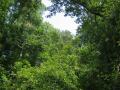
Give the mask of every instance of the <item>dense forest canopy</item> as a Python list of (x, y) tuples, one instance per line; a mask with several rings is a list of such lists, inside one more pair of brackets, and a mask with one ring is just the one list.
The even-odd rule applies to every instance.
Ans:
[[(120, 8), (120, 0), (51, 0), (52, 4), (51, 6), (46, 8), (41, 2), (41, 0), (0, 0), (0, 90), (120, 90)], [(49, 16), (52, 16), (57, 13), (64, 11), (66, 16), (71, 16), (76, 18), (77, 23), (80, 23), (80, 26), (78, 27), (76, 36), (72, 36), (69, 31), (61, 31), (55, 28), (47, 22), (43, 22), (42, 13), (47, 8), (50, 12)]]

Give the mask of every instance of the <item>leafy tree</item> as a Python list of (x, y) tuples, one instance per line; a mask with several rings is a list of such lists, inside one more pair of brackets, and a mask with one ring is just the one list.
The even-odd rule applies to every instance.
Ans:
[(67, 15), (76, 17), (76, 21), (82, 24), (78, 27), (76, 36), (72, 36), (70, 32), (66, 30), (67, 31), (60, 31), (48, 23), (47, 22), (43, 22), (42, 15), (41, 15), (44, 9), (44, 5), (42, 5), (41, 0), (1, 0), (0, 3), (0, 89), (3, 90), (15, 90), (13, 89), (22, 90), (54, 90), (52, 89), (59, 90), (120, 90), (120, 56), (120, 35), (119, 31), (120, 27), (119, 23), (120, 21), (119, 15), (120, 17), (120, 1), (110, 0), (51, 0), (53, 4), (47, 9), (51, 12), (49, 16), (53, 15), (59, 12), (65, 11), (65, 16)]
[[(13, 65), (16, 60), (19, 60), (28, 56), (25, 55), (28, 54), (26, 55), (30, 54), (31, 56), (31, 62), (34, 64), (32, 55), (34, 50), (36, 51), (36, 53), (34, 53), (34, 59), (36, 56), (37, 50), (40, 50), (41, 48), (41, 46), (37, 43), (38, 44), (33, 44), (30, 42), (29, 43), (30, 39), (31, 39), (31, 41), (35, 41), (35, 38), (29, 38), (31, 37), (29, 36), (33, 36), (34, 33), (38, 31), (37, 30), (41, 24), (42, 22), (42, 17), (38, 14), (42, 12), (40, 11), (39, 13), (39, 9), (43, 9), (41, 8), (43, 7), (40, 1), (36, 1), (30, 0), (31, 1), (15, 0), (10, 0), (12, 1), (6, 0), (2, 0), (1, 3), (1, 15), (3, 15), (0, 20), (2, 24), (1, 23), (2, 27), (0, 31), (1, 41), (0, 48), (0, 63), (6, 67), (8, 69)], [(31, 51), (30, 49), (31, 47)]]
[[(90, 71), (90, 75), (89, 77), (89, 72), (86, 73), (85, 79), (83, 79), (83, 81), (89, 83), (85, 85), (83, 82), (83, 89), (88, 90), (88, 89), (93, 90), (95, 89), (100, 90), (116, 90), (120, 88), (119, 84), (118, 84), (120, 80), (119, 79), (119, 69), (116, 68), (118, 68), (120, 63), (119, 56), (120, 52), (119, 51), (119, 22), (119, 6), (120, 2), (119, 1), (111, 0), (68, 0), (51, 0), (53, 3), (53, 5), (48, 8), (51, 12), (51, 15), (55, 14), (55, 13), (63, 11), (63, 7), (66, 14), (67, 15), (73, 16), (77, 17), (77, 21), (82, 23), (82, 25), (78, 28), (77, 37), (76, 35), (78, 44), (77, 46), (81, 49), (85, 46), (87, 45), (87, 47), (83, 48), (86, 50), (82, 51), (80, 49), (80, 56), (79, 54), (80, 60), (80, 62), (86, 62), (85, 67), (95, 69), (95, 71)], [(89, 56), (87, 53), (89, 50), (89, 48), (87, 48), (89, 45), (90, 44), (97, 48), (96, 49), (94, 52), (99, 52), (99, 53), (94, 55), (90, 49)], [(88, 61), (92, 59), (95, 66), (97, 65), (97, 67), (92, 67), (93, 66), (88, 67), (86, 67), (92, 63)], [(80, 77), (82, 78), (81, 74)], [(94, 62), (94, 59), (97, 59), (95, 60)], [(82, 73), (83, 72), (79, 73), (82, 74)], [(92, 80), (90, 79), (93, 78)], [(96, 61), (97, 60), (97, 64)]]

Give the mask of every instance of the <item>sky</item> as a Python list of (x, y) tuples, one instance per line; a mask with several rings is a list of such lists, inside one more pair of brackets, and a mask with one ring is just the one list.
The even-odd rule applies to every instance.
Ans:
[[(46, 21), (53, 25), (53, 27), (54, 27), (61, 30), (66, 30), (70, 31), (74, 36), (76, 34), (76, 30), (78, 26), (79, 25), (74, 22), (75, 20), (75, 19), (70, 17), (70, 16), (65, 17), (64, 14), (65, 13), (57, 13), (56, 15), (49, 18), (45, 17), (47, 16), (49, 12), (47, 10), (45, 13), (44, 11), (43, 17), (44, 21)], [(46, 6), (50, 6), (51, 4), (52, 3), (48, 0), (42, 0), (42, 3)]]

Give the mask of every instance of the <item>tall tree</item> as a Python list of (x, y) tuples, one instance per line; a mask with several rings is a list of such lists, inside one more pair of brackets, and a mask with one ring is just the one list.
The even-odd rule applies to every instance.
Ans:
[[(42, 5), (40, 0), (35, 1), (33, 0), (14, 0), (8, 1), (10, 0), (1, 0), (0, 6), (1, 10), (1, 20), (0, 18), (1, 26), (0, 35), (1, 35), (0, 39), (1, 41), (0, 46), (1, 44), (0, 51), (0, 63), (6, 67), (6, 68), (11, 67), (11, 66), (16, 60), (25, 59), (27, 53), (30, 54), (31, 54), (31, 59), (33, 59), (32, 57), (33, 53), (36, 54), (32, 51), (37, 51), (41, 46), (37, 44), (36, 45), (31, 44), (30, 40), (29, 40), (31, 35), (33, 35), (33, 33), (37, 32), (37, 31), (42, 23), (42, 17), (38, 14), (42, 14), (41, 13), (42, 10), (39, 9), (42, 9), (43, 5)], [(30, 39), (33, 41), (34, 41), (35, 38)], [(31, 47), (31, 51), (30, 49)]]
[[(83, 84), (84, 82), (86, 83), (89, 82), (88, 84), (84, 84), (83, 85), (83, 89), (88, 90), (88, 89), (93, 90), (95, 89), (100, 90), (115, 90), (120, 89), (119, 82), (119, 71), (120, 66), (119, 54), (120, 56), (119, 47), (119, 22), (119, 7), (120, 3), (119, 1), (111, 0), (51, 0), (53, 3), (53, 5), (48, 8), (51, 12), (51, 15), (64, 10), (66, 14), (67, 15), (74, 16), (78, 17), (77, 18), (78, 23), (80, 21), (82, 24), (78, 30), (77, 38), (78, 37), (79, 37), (79, 41), (78, 46), (81, 48), (79, 53), (81, 63), (82, 61), (83, 63), (85, 59), (86, 63), (83, 65), (87, 66), (91, 64), (91, 60), (90, 62), (89, 60), (93, 59), (93, 64), (91, 65), (95, 64), (98, 66), (94, 67), (91, 66), (86, 68), (93, 68), (92, 71), (86, 73), (86, 75), (84, 79), (79, 79), (81, 80), (80, 83), (83, 80)], [(94, 56), (95, 53), (91, 53), (94, 52), (100, 52)], [(97, 55), (97, 57), (95, 61), (94, 60)], [(82, 74), (79, 76), (82, 78), (81, 76)], [(88, 45), (87, 46), (87, 47), (84, 46)], [(94, 47), (93, 49), (91, 48)], [(97, 63), (96, 61), (97, 59)], [(87, 75), (88, 73), (88, 77)]]

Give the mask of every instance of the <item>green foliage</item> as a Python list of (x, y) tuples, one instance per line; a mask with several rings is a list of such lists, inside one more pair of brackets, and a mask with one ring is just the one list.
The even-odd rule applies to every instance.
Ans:
[[(77, 43), (77, 45), (74, 44), (74, 46), (80, 48), (80, 50), (78, 51), (80, 71), (78, 69), (79, 74), (80, 84), (82, 85), (81, 87), (85, 90), (116, 90), (120, 89), (119, 83), (120, 79), (119, 78), (120, 76), (118, 68), (120, 68), (119, 66), (120, 62), (119, 57), (120, 52), (119, 51), (120, 47), (119, 46), (119, 40), (120, 36), (119, 29), (119, 20), (120, 22), (119, 15), (120, 17), (119, 12), (120, 12), (119, 8), (120, 4), (119, 0), (115, 1), (117, 0), (50, 0), (55, 4), (51, 5), (48, 9), (51, 11), (51, 15), (55, 13), (59, 12), (63, 10), (63, 6), (66, 15), (75, 16), (77, 17), (77, 21), (81, 21), (79, 22), (83, 24), (78, 28), (78, 30), (77, 35), (75, 40), (73, 41)], [(114, 75), (116, 75), (116, 80), (114, 76)], [(116, 74), (117, 71), (117, 76)]]
[[(77, 76), (75, 74), (75, 67), (74, 69), (75, 63), (75, 58), (71, 57), (70, 59), (70, 57), (67, 59), (63, 59), (67, 57), (59, 57), (61, 58), (57, 58), (59, 60), (55, 60), (57, 59), (55, 58), (51, 60), (47, 60), (49, 61), (43, 63), (38, 67), (31, 67), (29, 62), (28, 61), (18, 62), (15, 63), (13, 72), (11, 76), (15, 78), (10, 82), (12, 86), (8, 87), (5, 87), (5, 89), (26, 89), (24, 90), (29, 89), (33, 89), (38, 90), (36, 89), (43, 90), (43, 89), (48, 90), (56, 89), (58, 90), (65, 89), (69, 90), (70, 89), (76, 89), (77, 87), (76, 88), (77, 82)], [(71, 64), (67, 61), (70, 60), (72, 64)], [(5, 77), (3, 77), (3, 79), (8, 79)], [(4, 81), (5, 83), (5, 80)]]
[(54, 3), (48, 8), (51, 12), (51, 15), (62, 11), (64, 6), (65, 15), (75, 16), (78, 22), (81, 21), (81, 26), (77, 30), (77, 35), (73, 37), (69, 31), (60, 31), (48, 23), (44, 22), (41, 15), (45, 6), (41, 4), (41, 0), (1, 0), (0, 3), (0, 90), (61, 90), (119, 90), (120, 88), (120, 43), (120, 11), (120, 1), (110, 0), (50, 0)]

